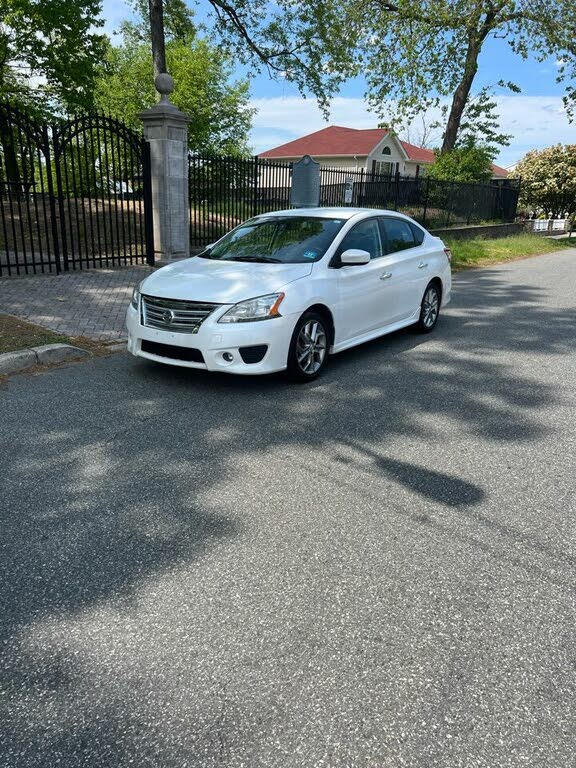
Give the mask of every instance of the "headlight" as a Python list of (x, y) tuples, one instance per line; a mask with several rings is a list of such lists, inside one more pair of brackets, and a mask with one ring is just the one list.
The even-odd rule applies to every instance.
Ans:
[(284, 293), (276, 293), (259, 297), (238, 303), (229, 310), (219, 319), (218, 323), (230, 323), (256, 321), (270, 319), (281, 316), (278, 310), (284, 297)]
[(140, 295), (139, 286), (135, 288), (134, 288), (132, 293), (131, 302), (132, 307), (137, 310), (138, 309), (139, 299)]

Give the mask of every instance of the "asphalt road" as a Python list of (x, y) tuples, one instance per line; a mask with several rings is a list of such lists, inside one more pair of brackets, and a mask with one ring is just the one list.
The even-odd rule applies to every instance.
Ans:
[(150, 365), (122, 354), (12, 379), (0, 386), (0, 600), (0, 766), (5, 767), (261, 768), (485, 768), (573, 766), (576, 752), (575, 532), (576, 520), (576, 250), (457, 275), (453, 303), (430, 338), (402, 332), (336, 357), (322, 379), (310, 386), (287, 385), (280, 377), (246, 380)]

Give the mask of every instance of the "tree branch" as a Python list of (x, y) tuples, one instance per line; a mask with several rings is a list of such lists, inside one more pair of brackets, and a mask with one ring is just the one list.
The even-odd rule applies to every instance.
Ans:
[(437, 25), (438, 22), (435, 23), (432, 18), (418, 12), (412, 12), (408, 13), (395, 4), (384, 0), (376, 0), (376, 4), (383, 10), (392, 13), (397, 14), (407, 21), (415, 21), (433, 25)]
[[(549, 35), (553, 37), (557, 36), (558, 31), (553, 18), (528, 11), (518, 11), (518, 12), (507, 14), (499, 18), (499, 24), (509, 23), (517, 21), (529, 21), (546, 29)], [(576, 43), (569, 42), (567, 38), (563, 44), (567, 51), (576, 56)], [(576, 39), (576, 28), (571, 30)]]
[[(396, 14), (402, 19), (406, 21), (412, 21), (425, 24), (434, 27), (445, 27), (445, 22), (441, 19), (423, 14), (415, 10), (408, 11), (391, 2), (384, 0), (374, 0), (375, 4), (382, 10), (391, 13)], [(466, 25), (465, 19), (454, 22), (454, 26), (461, 27)]]
[(273, 52), (266, 50), (256, 43), (248, 31), (246, 25), (242, 20), (234, 7), (223, 0), (209, 0), (217, 14), (218, 18), (222, 20), (227, 17), (254, 55), (269, 67), (274, 70), (282, 72), (284, 68), (275, 64), (272, 60), (279, 57), (286, 56), (291, 56), (302, 46), (297, 46), (293, 49), (286, 49)]

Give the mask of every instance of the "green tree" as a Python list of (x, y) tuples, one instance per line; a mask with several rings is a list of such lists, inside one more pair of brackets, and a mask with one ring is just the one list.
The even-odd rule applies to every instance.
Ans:
[[(324, 2), (279, 0), (273, 5), (261, 0), (209, 0), (216, 18), (216, 28), (242, 59), (252, 61), (294, 81), (303, 93), (312, 92), (324, 108), (344, 78), (361, 73), (365, 75), (368, 87), (367, 96), (375, 111), (390, 122), (411, 119), (425, 109), (449, 101), (441, 152), (448, 152), (457, 146), (462, 121), (471, 97), (482, 51), (487, 40), (496, 36), (506, 40), (512, 51), (524, 60), (531, 56), (541, 61), (552, 55), (562, 60), (557, 79), (569, 83), (576, 73), (576, 44), (574, 34), (574, 0), (562, 0), (404, 0), (328, 0)], [(565, 101), (570, 115), (576, 103), (576, 92), (569, 84)], [(393, 115), (387, 114), (387, 105), (393, 105)]]
[[(164, 7), (167, 68), (174, 78), (175, 86), (171, 99), (176, 106), (190, 115), (189, 146), (193, 151), (239, 155), (247, 153), (248, 137), (253, 111), (249, 107), (249, 86), (247, 81), (231, 81), (232, 61), (229, 55), (200, 36), (194, 24), (191, 12), (181, 0), (167, 0)], [(101, 73), (96, 82), (95, 100), (98, 107), (139, 130), (141, 125), (137, 116), (139, 112), (152, 106), (157, 99), (153, 83), (153, 66), (151, 54), (149, 29), (146, 18), (147, 4), (137, 3), (135, 8), (139, 15), (136, 21), (123, 23), (119, 31), (121, 39), (120, 45), (108, 45)]]
[[(498, 124), (499, 120), (496, 110), (497, 105), (489, 88), (483, 88), (474, 96), (470, 98), (462, 115), (458, 136), (454, 148), (466, 148), (474, 145), (478, 145), (486, 149), (493, 159), (500, 147), (509, 145), (512, 136), (500, 132)], [(514, 90), (515, 86), (511, 82), (508, 86)]]
[[(455, 147), (465, 147), (471, 144), (478, 144), (486, 147), (494, 157), (501, 146), (509, 146), (512, 136), (501, 133), (498, 124), (499, 120), (496, 110), (497, 105), (494, 99), (493, 90), (485, 86), (478, 94), (470, 98), (462, 118), (458, 137)], [(448, 112), (448, 105), (443, 105), (439, 116), (437, 110), (423, 111), (411, 122), (394, 126), (394, 130), (408, 142), (423, 147), (435, 147), (442, 143), (442, 136), (440, 130), (445, 123)], [(382, 123), (380, 127), (389, 127), (388, 124)]]
[[(43, 115), (66, 108), (87, 107), (91, 104), (93, 82), (105, 39), (95, 31), (102, 23), (98, 18), (101, 6), (100, 0), (77, 0), (73, 3), (62, 0), (0, 0), (0, 101), (6, 101), (28, 112)], [(17, 185), (22, 181), (16, 128), (10, 128), (3, 120), (0, 126), (0, 141), (3, 164), (2, 174), (9, 181)]]
[(515, 174), (521, 178), (521, 187), (520, 202), (532, 214), (544, 213), (554, 218), (566, 215), (572, 217), (576, 212), (576, 144), (568, 145), (559, 144), (539, 151), (535, 150), (530, 152), (516, 165)]
[(428, 170), (426, 175), (438, 180), (474, 183), (486, 183), (492, 178), (491, 164), (493, 160), (490, 151), (487, 147), (470, 143), (466, 146), (458, 147), (448, 152), (442, 153), (437, 150), (435, 163)]
[(31, 110), (87, 107), (91, 105), (93, 80), (104, 49), (104, 36), (95, 31), (104, 23), (99, 17), (102, 0), (0, 0), (0, 99), (5, 99)]

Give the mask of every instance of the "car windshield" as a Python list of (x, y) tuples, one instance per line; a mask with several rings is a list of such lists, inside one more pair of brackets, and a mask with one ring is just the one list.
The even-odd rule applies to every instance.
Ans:
[(205, 258), (221, 260), (261, 263), (302, 263), (318, 261), (325, 253), (344, 223), (344, 220), (318, 217), (294, 216), (254, 219), (247, 221), (226, 235), (220, 242), (200, 255)]

